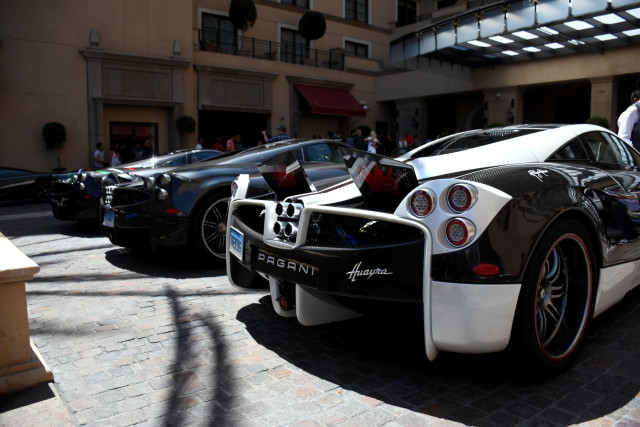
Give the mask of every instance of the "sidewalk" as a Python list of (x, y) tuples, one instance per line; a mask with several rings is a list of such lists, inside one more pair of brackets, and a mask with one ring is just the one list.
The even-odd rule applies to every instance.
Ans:
[(42, 268), (27, 286), (31, 338), (53, 372), (55, 383), (0, 397), (0, 426), (123, 426), (128, 425), (277, 426), (477, 426), (534, 425), (627, 426), (640, 424), (640, 290), (633, 291), (623, 302), (594, 322), (589, 341), (577, 365), (555, 379), (532, 381), (523, 375), (528, 368), (498, 355), (459, 355), (443, 353), (431, 364), (424, 357), (419, 329), (406, 319), (360, 319), (332, 325), (309, 327), (275, 316), (265, 293), (239, 292), (228, 283), (224, 270), (198, 265), (181, 251), (149, 253), (118, 248), (100, 235), (54, 219), (45, 204), (0, 209), (0, 231)]

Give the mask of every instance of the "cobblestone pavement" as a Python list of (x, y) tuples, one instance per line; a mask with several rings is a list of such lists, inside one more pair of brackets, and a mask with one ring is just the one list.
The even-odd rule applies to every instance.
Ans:
[(240, 293), (228, 283), (224, 270), (199, 265), (181, 250), (150, 253), (119, 248), (93, 231), (84, 231), (74, 223), (55, 221), (44, 204), (0, 209), (0, 231), (42, 268), (27, 287), (31, 337), (55, 375), (55, 383), (0, 397), (0, 426), (134, 425), (297, 426), (481, 426), (530, 425), (640, 426), (640, 291), (634, 291), (620, 304), (594, 322), (588, 343), (578, 363), (569, 371), (553, 379), (528, 379), (526, 367), (501, 355), (464, 355), (442, 354), (431, 364), (424, 358), (420, 332), (405, 318), (389, 321), (367, 318), (327, 326), (301, 327), (295, 320), (276, 317), (265, 293)]

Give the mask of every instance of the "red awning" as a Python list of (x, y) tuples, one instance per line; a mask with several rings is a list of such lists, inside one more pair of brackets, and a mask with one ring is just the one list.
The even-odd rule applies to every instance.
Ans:
[(323, 114), (347, 116), (366, 116), (366, 111), (355, 98), (351, 95), (349, 91), (340, 89), (325, 88), (303, 85), (295, 85), (296, 88), (305, 99), (309, 103), (314, 114)]

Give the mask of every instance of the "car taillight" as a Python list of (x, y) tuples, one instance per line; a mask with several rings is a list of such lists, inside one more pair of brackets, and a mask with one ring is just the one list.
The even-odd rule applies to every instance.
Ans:
[(410, 200), (410, 208), (414, 215), (421, 217), (425, 217), (429, 215), (434, 209), (436, 204), (435, 197), (434, 193), (430, 190), (417, 190), (411, 195)]
[(477, 192), (474, 187), (466, 184), (457, 184), (450, 188), (447, 194), (447, 201), (450, 208), (456, 212), (463, 212), (471, 208), (477, 199)]
[(445, 230), (446, 237), (450, 244), (456, 247), (460, 247), (463, 246), (475, 238), (476, 229), (475, 225), (469, 220), (462, 218), (453, 218), (446, 223)]

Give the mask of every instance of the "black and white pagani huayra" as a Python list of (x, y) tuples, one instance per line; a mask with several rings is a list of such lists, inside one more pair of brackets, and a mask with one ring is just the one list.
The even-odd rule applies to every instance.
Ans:
[(640, 282), (640, 154), (607, 129), (591, 125), (526, 125), (466, 132), (432, 142), (395, 159), (359, 152), (344, 157), (352, 179), (317, 192), (296, 163), (263, 165), (261, 171), (273, 190), (272, 198), (251, 198), (253, 177), (243, 174), (236, 180), (228, 219), (227, 272), (233, 286), (250, 289), (269, 287), (274, 309), (281, 316), (295, 316), (303, 326), (339, 321), (370, 313), (384, 315), (389, 304), (418, 306), (422, 312), (426, 357), (432, 361), (440, 351), (467, 353), (496, 353), (510, 346), (541, 372), (558, 373), (574, 362), (585, 341), (590, 321), (617, 302)]

